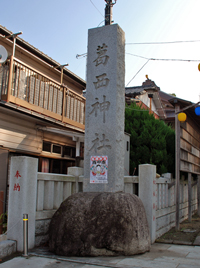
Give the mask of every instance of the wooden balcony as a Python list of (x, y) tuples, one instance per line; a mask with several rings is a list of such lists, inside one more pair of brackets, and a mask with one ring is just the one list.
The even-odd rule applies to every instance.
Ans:
[(0, 100), (16, 104), (25, 108), (68, 124), (84, 130), (85, 128), (85, 98), (77, 93), (47, 76), (15, 58), (12, 55), (5, 65), (0, 66)]

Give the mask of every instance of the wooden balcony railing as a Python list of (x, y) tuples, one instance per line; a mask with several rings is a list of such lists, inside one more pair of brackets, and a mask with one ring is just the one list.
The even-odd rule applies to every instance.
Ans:
[(77, 93), (71, 90), (65, 86), (50, 78), (12, 56), (6, 65), (0, 66), (0, 100), (1, 100), (13, 103), (42, 114), (79, 128), (84, 129), (85, 127), (85, 98)]

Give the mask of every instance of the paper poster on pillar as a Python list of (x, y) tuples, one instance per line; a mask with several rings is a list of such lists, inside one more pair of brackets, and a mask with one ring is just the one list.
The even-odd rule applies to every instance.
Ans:
[(108, 183), (108, 178), (107, 174), (108, 172), (108, 156), (91, 156), (90, 161), (90, 183)]

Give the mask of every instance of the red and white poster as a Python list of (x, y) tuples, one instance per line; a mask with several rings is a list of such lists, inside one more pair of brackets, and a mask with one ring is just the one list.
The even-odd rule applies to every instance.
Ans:
[(106, 156), (91, 156), (90, 161), (90, 183), (108, 183), (107, 173), (108, 171), (108, 157)]

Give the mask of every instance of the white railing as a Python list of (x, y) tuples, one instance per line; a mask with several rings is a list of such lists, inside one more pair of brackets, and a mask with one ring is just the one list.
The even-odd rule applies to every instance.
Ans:
[(74, 176), (68, 175), (63, 175), (46, 173), (42, 173), (38, 172), (37, 185), (36, 211), (36, 220), (47, 219), (52, 217), (52, 216), (59, 207), (60, 205), (63, 201), (64, 200), (71, 195), (76, 192), (76, 180)]
[[(44, 173), (38, 173), (37, 187), (36, 218), (36, 225), (37, 227), (37, 222), (41, 224), (41, 222), (49, 221), (62, 202), (69, 196), (74, 193), (81, 192), (82, 188), (83, 176), (63, 175)], [(152, 200), (147, 200), (147, 202), (155, 211), (155, 216), (152, 215), (152, 218), (155, 218), (150, 225), (150, 228), (155, 228), (154, 240), (159, 237), (170, 229), (175, 226), (176, 213), (175, 198), (175, 180), (170, 178), (170, 174), (166, 174), (165, 177), (155, 178), (155, 203), (152, 195)], [(188, 182), (183, 178), (180, 183), (180, 223), (188, 217)], [(139, 183), (140, 176), (124, 176), (124, 193), (138, 194), (138, 187), (142, 187)], [(197, 210), (197, 185), (192, 186), (192, 213)], [(145, 190), (146, 192), (150, 189), (143, 188), (144, 196), (146, 196)], [(145, 203), (143, 196), (142, 198), (143, 203)], [(36, 240), (36, 246), (37, 244), (37, 238)], [(148, 180), (147, 176), (146, 180)], [(193, 185), (194, 181), (192, 181)]]
[[(48, 227), (51, 219), (53, 215), (59, 207), (62, 202), (68, 197), (73, 194), (82, 191), (83, 176), (65, 175), (54, 174), (46, 173), (42, 173), (38, 172), (37, 181), (37, 186), (36, 209), (36, 236), (35, 242), (36, 246), (48, 241)], [(138, 176), (125, 176), (124, 179), (124, 192), (133, 194), (137, 193)]]
[[(25, 213), (29, 214), (29, 234), (30, 248), (41, 244), (48, 241), (48, 228), (53, 215), (60, 205), (66, 198), (74, 193), (81, 192), (83, 183), (82, 168), (71, 167), (70, 175), (65, 175), (42, 173), (37, 173), (38, 165), (37, 159), (23, 156), (20, 156), (11, 158), (10, 184), (8, 217), (9, 239), (18, 241), (21, 250), (23, 244), (22, 237), (19, 226), (15, 226), (16, 222), (22, 225), (22, 221), (19, 217)], [(150, 230), (151, 241), (153, 244), (157, 237), (168, 231), (171, 227), (175, 226), (176, 213), (175, 196), (175, 189), (174, 180), (168, 177), (156, 178), (156, 166), (147, 164), (139, 166), (139, 176), (128, 176), (124, 177), (124, 192), (134, 194), (138, 193), (141, 200), (144, 206)], [(187, 218), (191, 213), (198, 209), (199, 212), (200, 192), (197, 199), (197, 192), (199, 192), (200, 182), (200, 178), (198, 178), (198, 183), (194, 180), (188, 185), (188, 181), (182, 178), (180, 182), (180, 204), (179, 208), (180, 218), (180, 222)], [(15, 189), (16, 183), (20, 188)], [(19, 179), (15, 174), (20, 174)], [(191, 193), (187, 190), (191, 188)], [(193, 198), (188, 200), (190, 196)], [(21, 204), (24, 206), (17, 206)]]
[[(64, 175), (45, 173), (38, 172), (37, 185), (36, 211), (36, 220), (48, 219), (52, 217), (52, 216), (59, 207), (62, 202), (68, 197), (73, 194), (82, 191), (82, 184), (83, 178), (82, 176)], [(126, 176), (124, 179), (125, 184), (124, 189), (125, 192), (134, 194), (138, 191), (136, 185), (138, 182), (138, 176)]]
[[(175, 223), (176, 215), (176, 204), (175, 183), (175, 179), (171, 179), (167, 177), (162, 177), (156, 180), (156, 193), (157, 191), (156, 198), (156, 238), (159, 237), (170, 229), (175, 226), (176, 222)], [(179, 217), (181, 222), (188, 218), (188, 210), (189, 206), (188, 193), (188, 183), (183, 176), (180, 182), (180, 188), (179, 211)], [(197, 197), (197, 185), (193, 179), (192, 182), (193, 185), (192, 190), (192, 199), (191, 201), (192, 205), (191, 209), (193, 214), (197, 209), (198, 204)]]

